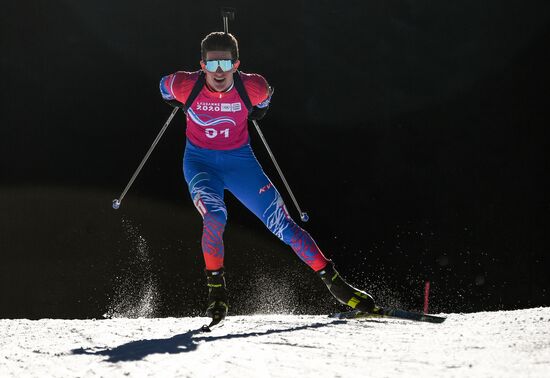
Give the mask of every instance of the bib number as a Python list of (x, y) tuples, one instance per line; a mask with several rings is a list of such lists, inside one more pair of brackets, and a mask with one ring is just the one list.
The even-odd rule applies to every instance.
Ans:
[(207, 128), (206, 127), (205, 132), (206, 137), (211, 138), (209, 139), (215, 138), (219, 135), (224, 137), (227, 138), (229, 137), (229, 128), (224, 129), (219, 131), (219, 132), (215, 129), (211, 128)]

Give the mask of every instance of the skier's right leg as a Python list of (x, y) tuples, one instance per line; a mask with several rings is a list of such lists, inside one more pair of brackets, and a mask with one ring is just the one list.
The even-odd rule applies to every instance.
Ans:
[(224, 255), (223, 234), (227, 218), (227, 211), (223, 198), (224, 186), (219, 174), (214, 166), (209, 162), (213, 157), (209, 152), (201, 153), (192, 146), (188, 145), (186, 149), (184, 160), (184, 174), (192, 200), (203, 219), (203, 230), (201, 242), (203, 255), (205, 263), (208, 289), (208, 299), (206, 315), (215, 320), (223, 320), (228, 311), (227, 298), (224, 275)]
[(223, 233), (225, 228), (227, 217), (227, 212), (225, 204), (223, 200), (223, 185), (215, 176), (203, 169), (191, 176), (188, 182), (190, 195), (196, 207), (203, 219), (203, 230), (201, 243), (205, 264), (207, 270), (217, 270), (223, 268), (224, 262), (224, 256)]

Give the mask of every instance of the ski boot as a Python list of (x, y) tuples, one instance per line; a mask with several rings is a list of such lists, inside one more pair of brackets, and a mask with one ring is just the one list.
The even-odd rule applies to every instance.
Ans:
[(224, 274), (224, 269), (222, 268), (215, 271), (206, 270), (208, 290), (208, 301), (206, 315), (212, 319), (212, 321), (209, 327), (216, 325), (224, 320), (228, 312), (227, 297)]
[(341, 303), (359, 311), (369, 313), (373, 311), (375, 307), (374, 299), (368, 294), (363, 291), (357, 289), (347, 283), (334, 268), (333, 264), (329, 262), (326, 267), (319, 271), (317, 273), (325, 284), (333, 296)]

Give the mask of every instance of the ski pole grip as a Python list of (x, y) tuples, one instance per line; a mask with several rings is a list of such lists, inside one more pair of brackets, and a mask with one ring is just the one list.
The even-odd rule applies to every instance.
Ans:
[(221, 10), (221, 14), (223, 18), (227, 17), (229, 19), (227, 20), (233, 21), (235, 18), (235, 8), (231, 7), (222, 7)]
[(235, 8), (227, 7), (222, 7), (221, 10), (221, 14), (223, 21), (224, 29), (224, 31), (227, 35), (228, 31), (229, 21), (233, 21), (235, 18)]

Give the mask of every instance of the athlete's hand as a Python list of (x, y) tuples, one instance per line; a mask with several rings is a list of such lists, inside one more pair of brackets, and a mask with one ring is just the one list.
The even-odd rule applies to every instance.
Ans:
[(254, 106), (248, 116), (248, 119), (251, 120), (259, 120), (263, 118), (266, 114), (268, 110), (269, 106), (268, 106), (261, 108)]
[(261, 103), (253, 107), (251, 111), (248, 116), (249, 121), (250, 120), (259, 120), (263, 118), (266, 114), (269, 108), (270, 101), (272, 96), (274, 92), (274, 88), (270, 87), (268, 87), (268, 96), (266, 100), (265, 100)]

